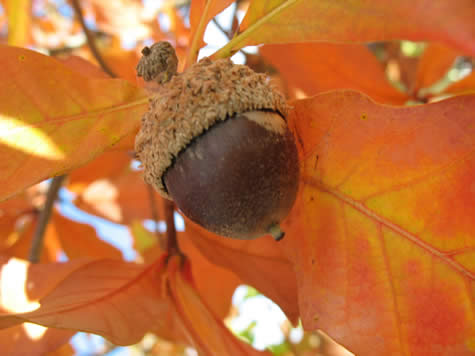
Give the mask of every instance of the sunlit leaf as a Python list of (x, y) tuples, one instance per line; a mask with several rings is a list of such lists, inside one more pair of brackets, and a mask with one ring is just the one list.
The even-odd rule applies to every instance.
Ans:
[(31, 6), (31, 0), (6, 0), (6, 10), (8, 18), (8, 44), (16, 46), (24, 46), (28, 45), (30, 38)]
[(474, 291), (470, 286), (474, 282), (475, 217), (475, 126), (473, 122), (475, 96), (462, 96), (432, 104), (401, 108), (378, 105), (363, 95), (349, 91), (330, 93), (291, 103), (294, 107), (289, 120), (297, 136), (302, 157), (301, 193), (286, 226), (289, 237), (280, 242), (294, 265), (299, 285), (299, 302), (304, 328), (311, 330), (320, 328), (355, 353), (364, 355), (421, 354), (467, 355), (473, 351), (475, 316), (473, 312)]
[[(38, 265), (31, 266), (23, 261), (13, 259), (2, 261), (0, 272), (0, 306), (5, 311), (0, 314), (0, 328), (13, 327), (25, 321), (67, 329), (81, 330), (101, 335), (118, 345), (132, 344), (140, 340), (147, 331), (158, 330), (160, 336), (168, 334), (177, 336), (178, 340), (191, 344), (206, 355), (269, 355), (265, 352), (260, 352), (236, 338), (207, 306), (194, 288), (189, 263), (178, 256), (163, 256), (154, 263), (147, 266), (109, 260), (85, 260), (60, 264)], [(44, 283), (49, 282), (53, 287), (41, 300), (27, 294), (26, 285), (38, 283), (47, 270), (50, 274)], [(14, 296), (29, 303), (8, 309)], [(14, 270), (20, 278), (15, 286), (10, 270)], [(5, 294), (13, 298), (4, 299)]]
[[(67, 343), (70, 338), (75, 334), (75, 331), (46, 328), (37, 324), (27, 323), (23, 323), (23, 324), (6, 329), (0, 331), (0, 347), (2, 351), (2, 356), (48, 355), (62, 346)], [(62, 356), (67, 354), (61, 354)]]
[(361, 42), (404, 39), (415, 41), (428, 40), (444, 42), (457, 48), (467, 54), (475, 54), (475, 25), (473, 21), (475, 10), (472, 0), (426, 2), (421, 0), (363, 1), (359, 0), (353, 1), (347, 0), (341, 1), (323, 0), (315, 1), (293, 0), (272, 0), (270, 1), (252, 1), (240, 28), (241, 35), (219, 51), (219, 57), (228, 56), (231, 52), (248, 45), (318, 41), (349, 42)]
[[(204, 32), (209, 21), (231, 4), (234, 0), (195, 0), (191, 2), (190, 13), (190, 20), (191, 32), (190, 37), (192, 41), (190, 45), (188, 61), (195, 58), (199, 50), (204, 44), (203, 38)], [(191, 61), (188, 65), (192, 65)]]
[[(63, 274), (63, 278), (50, 293), (39, 301), (41, 306), (33, 312), (20, 314), (8, 314), (0, 315), (0, 328), (12, 326), (24, 321), (28, 321), (51, 327), (56, 327), (75, 330), (81, 330), (98, 334), (119, 345), (124, 345), (138, 342), (151, 327), (165, 320), (168, 307), (164, 297), (160, 281), (160, 275), (163, 271), (163, 260), (146, 267), (131, 263), (109, 260), (80, 260), (66, 263), (34, 266), (28, 267), (28, 272), (40, 268), (54, 269), (52, 277)], [(40, 281), (28, 275), (28, 282), (36, 283)], [(6, 287), (2, 277), (1, 281), (2, 293)], [(3, 266), (1, 272), (7, 267)]]
[(1, 51), (0, 64), (5, 74), (0, 84), (0, 178), (2, 182), (0, 189), (0, 199), (4, 199), (33, 184), (46, 178), (65, 173), (89, 161), (138, 127), (141, 115), (147, 108), (145, 93), (122, 80), (112, 79), (103, 80), (87, 78), (69, 69), (55, 59), (24, 49), (2, 46)]
[(382, 103), (401, 104), (408, 100), (408, 97), (391, 86), (386, 78), (382, 65), (370, 51), (364, 45), (342, 45), (323, 43), (305, 43), (301, 44), (266, 45), (261, 47), (258, 52), (280, 72), (287, 84), (302, 90), (308, 95), (312, 95), (322, 92), (335, 89), (352, 89), (360, 91), (370, 96), (375, 100)]

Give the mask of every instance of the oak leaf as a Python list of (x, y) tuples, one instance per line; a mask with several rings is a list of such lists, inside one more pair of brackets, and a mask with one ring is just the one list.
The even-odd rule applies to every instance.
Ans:
[(467, 54), (475, 54), (475, 26), (473, 21), (475, 9), (471, 0), (431, 2), (408, 0), (397, 0), (381, 2), (376, 0), (364, 1), (359, 0), (355, 1), (346, 0), (337, 2), (329, 0), (312, 1), (294, 0), (274, 0), (270, 1), (252, 1), (240, 27), (241, 36), (232, 40), (219, 53), (228, 54), (247, 45), (319, 41), (346, 42), (364, 42), (403, 39), (418, 41), (427, 40), (444, 42)]
[(24, 49), (2, 46), (0, 64), (6, 74), (0, 84), (0, 179), (2, 183), (0, 187), (0, 200), (7, 198), (32, 184), (53, 176), (63, 174), (70, 170), (88, 162), (138, 127), (140, 114), (145, 111), (147, 99), (144, 91), (132, 86), (123, 80), (89, 78), (71, 70), (55, 59)]
[(288, 236), (280, 244), (293, 264), (297, 276), (300, 308), (304, 328), (311, 331), (319, 327), (354, 353), (367, 355), (412, 354), (468, 355), (472, 351), (475, 322), (473, 289), (467, 287), (474, 282), (475, 220), (475, 127), (473, 123), (475, 95), (462, 96), (431, 104), (397, 108), (377, 104), (361, 94), (349, 91), (337, 91), (290, 103), (295, 108), (288, 119), (298, 139), (302, 162), (301, 189), (298, 200), (285, 226)]

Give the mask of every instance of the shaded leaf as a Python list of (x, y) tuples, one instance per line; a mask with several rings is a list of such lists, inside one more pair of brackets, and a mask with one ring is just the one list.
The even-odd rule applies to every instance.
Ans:
[(123, 173), (128, 171), (131, 159), (129, 153), (122, 151), (110, 151), (112, 152), (107, 152), (99, 156), (87, 164), (72, 171), (68, 178), (68, 189), (74, 192), (79, 193), (83, 192), (89, 184), (99, 179), (104, 178), (111, 179)]
[(286, 315), (295, 324), (299, 316), (297, 297), (297, 289), (294, 271), (291, 264), (284, 255), (280, 248), (281, 246), (269, 236), (250, 241), (225, 238), (211, 233), (203, 229), (187, 220), (186, 227), (186, 235), (209, 261), (232, 271), (246, 284), (253, 286), (280, 306)]
[(181, 267), (182, 263), (179, 257), (173, 256), (169, 262), (169, 283), (171, 298), (173, 301), (178, 315), (188, 332), (194, 346), (201, 355), (218, 356), (227, 355), (231, 356), (238, 355), (266, 355), (270, 356), (271, 353), (258, 351), (248, 344), (236, 338), (214, 314), (209, 309), (192, 286), (191, 280), (191, 275), (187, 277), (187, 272), (190, 273), (190, 265), (185, 262), (185, 266)]
[[(1, 255), (20, 258), (24, 259), (28, 258), (37, 224), (38, 219), (36, 215), (27, 220), (20, 230), (11, 233), (0, 250)], [(61, 252), (61, 248), (58, 240), (53, 228), (50, 224), (45, 231), (43, 247), (40, 258), (40, 262), (44, 263), (47, 262), (55, 261)]]
[(389, 84), (381, 64), (365, 45), (348, 45), (321, 43), (306, 43), (302, 44), (267, 45), (260, 47), (259, 53), (279, 71), (287, 83), (302, 90), (310, 96), (325, 91), (344, 88), (358, 90), (370, 96), (378, 102), (392, 104), (402, 104), (408, 100), (407, 96), (397, 90)]
[(475, 72), (473, 71), (469, 75), (459, 81), (454, 83), (448, 87), (445, 91), (445, 93), (449, 93), (455, 95), (475, 93)]
[(4, 199), (33, 184), (46, 178), (61, 174), (86, 163), (138, 127), (140, 117), (147, 107), (145, 93), (122, 80), (114, 79), (101, 80), (85, 77), (71, 70), (52, 58), (24, 49), (2, 46), (0, 64), (6, 74), (0, 84), (0, 178), (2, 182), (0, 189), (0, 199)]
[(2, 356), (48, 355), (68, 342), (69, 340), (75, 333), (74, 331), (48, 328), (39, 325), (28, 323), (23, 323), (23, 324), (6, 329), (0, 331), (0, 347), (2, 351)]
[[(216, 316), (220, 319), (224, 319), (229, 313), (231, 305), (232, 297), (236, 288), (242, 283), (238, 277), (231, 271), (212, 263), (205, 257), (201, 253), (194, 245), (191, 241), (187, 233), (179, 232), (178, 237), (180, 249), (191, 262), (193, 278), (197, 291)], [(132, 235), (134, 239), (134, 246), (139, 246), (140, 249), (135, 248), (142, 253), (146, 262), (155, 260), (164, 253), (164, 250), (159, 246), (157, 236), (145, 229), (142, 224), (136, 223), (131, 226)], [(162, 239), (166, 238), (162, 235)]]
[(233, 51), (248, 45), (318, 41), (349, 42), (362, 42), (405, 39), (416, 41), (428, 40), (444, 42), (467, 54), (475, 54), (475, 25), (473, 21), (475, 10), (472, 0), (430, 2), (419, 0), (396, 0), (383, 2), (375, 0), (363, 1), (359, 0), (355, 1), (346, 0), (342, 1), (323, 0), (317, 1), (289, 0), (273, 0), (269, 1), (252, 1), (240, 28), (241, 35), (218, 52), (220, 57), (227, 56)]
[(444, 77), (453, 64), (456, 58), (459, 54), (454, 50), (443, 45), (434, 43), (428, 45), (420, 59), (417, 70), (415, 86), (416, 91), (422, 88), (428, 88)]
[[(170, 334), (194, 346), (205, 355), (269, 355), (265, 352), (259, 352), (236, 338), (210, 310), (194, 289), (189, 263), (176, 256), (170, 257), (166, 265), (167, 256), (162, 256), (159, 260), (148, 266), (109, 260), (85, 260), (68, 263), (30, 266), (26, 263), (18, 260), (3, 261), (1, 271), (0, 287), (2, 308), (11, 304), (15, 298), (26, 301), (21, 305), (16, 302), (15, 309), (3, 308), (13, 312), (0, 314), (0, 328), (11, 327), (28, 320), (39, 324), (96, 333), (119, 345), (131, 344), (140, 340), (148, 330), (159, 330), (159, 335)], [(61, 275), (61, 279), (50, 292), (38, 301), (32, 298), (26, 299), (23, 288), (25, 283), (36, 283), (41, 275), (49, 269), (49, 282)], [(20, 277), (20, 284), (14, 286), (11, 276), (13, 268)], [(12, 297), (5, 302), (3, 297), (4, 293)]]
[(300, 309), (304, 328), (311, 330), (321, 328), (352, 352), (365, 355), (412, 354), (468, 355), (473, 349), (475, 318), (473, 311), (473, 296), (475, 236), (475, 192), (473, 185), (475, 174), (475, 126), (473, 122), (475, 96), (462, 96), (432, 104), (401, 108), (395, 108), (376, 104), (363, 95), (349, 91), (330, 93), (291, 103), (295, 108), (288, 119), (298, 138), (302, 159), (302, 188), (297, 202), (286, 226), (289, 237), (280, 242), (294, 264), (298, 280)]
[(55, 212), (50, 222), (50, 228), (53, 229), (52, 233), (55, 233), (61, 245), (61, 247), (68, 257), (70, 259), (85, 257), (105, 258), (118, 259), (122, 259), (122, 253), (115, 247), (99, 238), (94, 228), (90, 225), (71, 220)]
[(153, 219), (150, 197), (150, 193), (152, 193), (156, 204), (155, 205), (159, 216), (162, 216), (160, 202), (163, 198), (154, 190), (149, 190), (148, 186), (144, 183), (141, 172), (127, 168), (118, 176), (98, 180), (89, 185), (75, 201), (76, 206), (89, 213), (97, 215), (118, 223), (128, 224), (135, 220)]

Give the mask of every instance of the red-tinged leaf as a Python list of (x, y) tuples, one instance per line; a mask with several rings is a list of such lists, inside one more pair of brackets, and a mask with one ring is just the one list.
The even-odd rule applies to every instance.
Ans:
[(0, 178), (2, 182), (0, 189), (0, 201), (43, 179), (64, 173), (88, 162), (138, 127), (141, 115), (147, 109), (147, 99), (144, 91), (134, 87), (122, 80), (114, 79), (101, 80), (88, 78), (69, 69), (55, 59), (24, 49), (2, 46), (1, 50), (0, 65), (6, 74), (0, 84)]
[(122, 259), (122, 253), (115, 247), (105, 242), (98, 237), (96, 231), (92, 226), (71, 220), (55, 212), (50, 224), (60, 243), (61, 247), (68, 257), (69, 259), (73, 259), (83, 257)]
[(457, 95), (475, 93), (475, 71), (472, 71), (469, 75), (459, 81), (454, 83), (448, 87), (445, 91), (445, 93), (447, 93)]
[(231, 52), (248, 45), (318, 41), (343, 42), (363, 42), (405, 39), (416, 41), (429, 40), (447, 43), (467, 54), (475, 54), (475, 7), (472, 0), (427, 2), (422, 0), (400, 0), (384, 1), (372, 0), (340, 1), (326, 0), (314, 1), (292, 0), (252, 1), (240, 28), (241, 34), (218, 52), (218, 57), (227, 57)]
[(27, 46), (30, 40), (31, 7), (31, 0), (6, 0), (6, 10), (8, 18), (8, 44), (15, 46)]
[(92, 214), (98, 215), (105, 218), (118, 223), (130, 224), (134, 220), (153, 219), (151, 196), (152, 194), (158, 216), (161, 216), (161, 206), (160, 202), (163, 198), (157, 193), (146, 185), (143, 180), (142, 173), (138, 171), (134, 171), (129, 168), (121, 174), (109, 179), (101, 179), (90, 184), (76, 200), (75, 204), (81, 209)]
[(72, 171), (69, 176), (68, 183), (68, 189), (79, 194), (83, 192), (89, 184), (99, 179), (104, 178), (110, 179), (123, 173), (128, 171), (130, 165), (131, 157), (128, 152), (120, 151), (110, 151), (112, 152), (107, 152), (99, 156), (87, 164)]
[(432, 43), (425, 50), (419, 61), (416, 77), (415, 88), (413, 88), (417, 91), (422, 88), (428, 88), (444, 77), (453, 64), (459, 53), (452, 49), (440, 44)]
[[(67, 343), (68, 341), (75, 333), (74, 331), (46, 328), (39, 325), (28, 323), (23, 323), (23, 324), (6, 329), (0, 331), (0, 348), (3, 356), (45, 355), (52, 356), (63, 345)], [(57, 354), (60, 355), (68, 355), (66, 354)]]
[[(161, 280), (164, 269), (164, 260), (160, 259), (157, 263), (145, 267), (136, 264), (110, 260), (85, 260), (43, 265), (26, 265), (24, 280), (29, 283), (39, 283), (42, 279), (37, 279), (43, 270), (49, 269), (49, 279), (61, 274), (62, 278), (55, 288), (42, 298), (34, 311), (22, 313), (17, 308), (15, 313), (5, 313), (0, 316), (0, 328), (9, 327), (27, 321), (50, 327), (85, 331), (101, 335), (118, 345), (124, 345), (136, 343), (153, 327), (172, 331), (174, 326), (167, 324), (167, 315), (169, 308)], [(14, 278), (4, 265), (1, 271), (0, 287), (2, 295), (11, 284), (4, 282), (4, 277)]]
[(296, 279), (293, 268), (276, 242), (270, 236), (250, 241), (231, 239), (215, 235), (188, 221), (186, 227), (187, 237), (193, 242), (203, 255), (213, 263), (232, 271), (245, 283), (253, 286), (280, 306), (288, 318), (294, 323), (299, 319)]
[(280, 244), (293, 262), (298, 280), (300, 311), (305, 330), (320, 328), (357, 355), (467, 355), (473, 352), (475, 317), (473, 313), (474, 290), (470, 286), (474, 282), (475, 217), (475, 126), (473, 122), (475, 96), (462, 96), (431, 104), (400, 108), (378, 105), (363, 95), (349, 91), (329, 93), (290, 103), (295, 108), (288, 118), (301, 146), (302, 166), (302, 185), (298, 200), (285, 226), (288, 235)]
[(169, 272), (169, 283), (171, 298), (173, 301), (178, 315), (187, 331), (193, 346), (197, 349), (200, 354), (210, 356), (237, 356), (241, 355), (245, 356), (272, 355), (268, 352), (263, 352), (255, 350), (252, 346), (235, 337), (215, 315), (210, 311), (209, 307), (205, 304), (192, 286), (191, 281), (190, 265), (186, 262), (183, 268), (181, 258), (175, 256), (170, 259), (168, 268)]
[(348, 45), (321, 43), (306, 43), (299, 44), (267, 45), (260, 47), (259, 51), (263, 57), (277, 69), (283, 77), (287, 84), (302, 90), (308, 95), (312, 95), (326, 91), (337, 89), (352, 89), (360, 91), (370, 96), (378, 102), (392, 104), (403, 104), (409, 98), (389, 84), (381, 64), (365, 45)]

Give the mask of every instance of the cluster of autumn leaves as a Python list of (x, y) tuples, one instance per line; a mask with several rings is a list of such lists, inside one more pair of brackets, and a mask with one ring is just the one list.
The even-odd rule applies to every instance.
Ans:
[[(473, 301), (475, 234), (475, 124), (475, 71), (435, 93), (428, 89), (446, 75), (457, 58), (475, 55), (475, 6), (468, 0), (436, 5), (421, 1), (304, 1), (240, 2), (235, 8), (246, 13), (241, 23), (233, 21), (229, 30), (235, 30), (227, 45), (217, 51), (213, 58), (225, 57), (248, 45), (264, 44), (257, 55), (248, 55), (248, 63), (258, 70), (265, 70), (288, 97), (293, 108), (287, 120), (298, 142), (302, 174), (298, 199), (284, 226), (287, 238), (277, 244), (270, 236), (252, 241), (237, 241), (215, 236), (186, 221), (186, 231), (176, 233), (183, 256), (167, 254), (164, 234), (147, 232), (142, 223), (146, 219), (164, 220), (165, 202), (142, 182), (140, 172), (133, 165), (133, 140), (149, 98), (133, 72), (141, 45), (129, 51), (122, 49), (119, 40), (124, 31), (133, 31), (137, 44), (146, 39), (172, 41), (183, 69), (195, 61), (207, 23), (233, 0), (191, 1), (188, 26), (182, 11), (171, 3), (153, 13), (145, 13), (141, 1), (123, 0), (115, 2), (92, 0), (79, 2), (111, 40), (99, 46), (112, 70), (125, 80), (108, 78), (99, 68), (74, 56), (58, 60), (18, 47), (33, 44), (44, 48), (71, 46), (70, 34), (82, 31), (78, 23), (53, 12), (49, 17), (30, 16), (30, 1), (4, 1), (9, 45), (0, 45), (0, 67), (7, 75), (0, 78), (0, 183), (0, 305), (0, 347), (4, 354), (72, 354), (68, 341), (77, 330), (99, 334), (120, 345), (138, 342), (147, 331), (180, 343), (190, 344), (204, 355), (263, 355), (232, 335), (223, 324), (234, 288), (245, 282), (275, 301), (293, 323), (301, 319), (306, 330), (322, 329), (358, 355), (468, 355), (475, 351)], [(48, 185), (35, 183), (62, 174), (69, 174), (64, 186), (73, 194), (73, 204), (85, 212), (129, 227), (139, 263), (123, 262), (121, 251), (100, 239), (92, 226), (69, 219), (55, 209), (45, 233), (44, 247), (39, 265), (26, 262)], [(378, 60), (364, 42), (399, 39), (429, 41), (422, 55), (407, 62), (394, 49), (400, 42), (382, 42), (384, 56)], [(395, 89), (387, 79), (388, 70), (396, 65), (404, 91)], [(168, 18), (170, 25), (166, 33), (156, 20), (158, 12)], [(85, 45), (74, 52), (93, 60)], [(56, 262), (65, 254), (68, 262)]]

